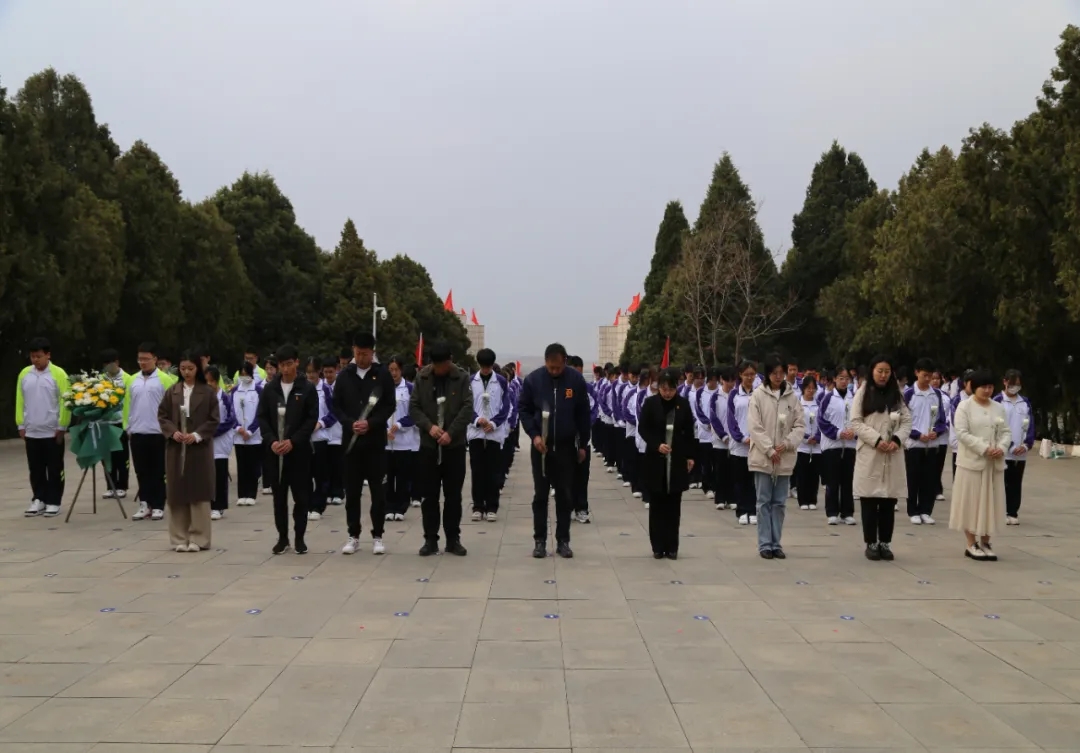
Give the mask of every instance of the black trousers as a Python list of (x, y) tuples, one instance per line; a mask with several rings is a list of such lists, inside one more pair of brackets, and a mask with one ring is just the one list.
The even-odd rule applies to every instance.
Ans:
[(546, 461), (542, 462), (542, 455), (534, 447), (530, 449), (534, 490), (533, 502), (534, 540), (546, 541), (548, 534), (549, 490), (553, 488), (555, 492), (556, 532), (556, 541), (569, 543), (570, 539), (570, 519), (573, 502), (573, 484), (577, 461), (577, 451), (571, 438), (557, 443), (555, 450), (549, 447), (546, 457)]
[(164, 510), (166, 495), (165, 470), (165, 437), (160, 434), (131, 434), (130, 439), (131, 458), (138, 482), (140, 500), (146, 503), (151, 509)]
[(413, 489), (417, 455), (417, 451), (388, 451), (386, 455), (387, 462), (385, 499), (386, 513), (405, 514), (408, 509)]
[(261, 471), (263, 448), (259, 445), (242, 445), (238, 444), (234, 446), (237, 462), (237, 491), (239, 499), (256, 499), (259, 490), (258, 486)]
[(697, 444), (695, 460), (695, 468), (699, 468), (699, 479), (702, 484), (702, 490), (707, 493), (711, 491), (715, 493), (713, 465), (713, 448), (711, 442), (699, 442)]
[(733, 492), (729, 467), (729, 453), (727, 449), (711, 448), (713, 480), (713, 489), (715, 493), (715, 502), (727, 504), (735, 502)]
[[(816, 505), (820, 483), (822, 457), (823, 453), (808, 453), (798, 452), (796, 465), (793, 479), (796, 483), (797, 495), (797, 501), (800, 506)], [(854, 457), (854, 450), (850, 454)]]
[(344, 490), (344, 446), (340, 444), (327, 444), (328, 497), (336, 499), (343, 499), (345, 495)]
[(936, 468), (934, 477), (935, 481), (935, 489), (937, 495), (943, 495), (943, 487), (942, 476), (946, 460), (949, 450), (948, 445), (942, 445), (935, 448), (936, 452)]
[(691, 446), (690, 455), (695, 461), (694, 466), (690, 471), (688, 475), (688, 485), (700, 483), (704, 484), (704, 479), (702, 466), (700, 462), (700, 449), (701, 444), (695, 439)]
[(466, 470), (466, 444), (453, 447), (442, 447), (442, 463), (436, 449), (422, 447), (419, 454), (420, 473), (417, 478), (422, 486), (422, 517), (425, 541), (434, 542), (439, 541), (440, 517), (440, 492), (444, 498), (441, 513), (442, 529), (448, 543), (461, 540), (462, 493)]
[(127, 491), (129, 482), (130, 470), (130, 466), (129, 459), (130, 455), (129, 442), (129, 435), (124, 431), (121, 435), (121, 442), (122, 450), (111, 452), (111, 469), (109, 474), (112, 482), (111, 486), (113, 490)]
[(263, 462), (264, 482), (269, 481), (273, 494), (275, 526), (280, 540), (289, 540), (289, 514), (288, 501), (290, 490), (293, 498), (293, 522), (296, 541), (303, 541), (306, 531), (308, 508), (311, 490), (311, 477), (312, 453), (308, 444), (297, 446), (287, 455), (279, 456), (272, 453), (267, 443)]
[(382, 448), (375, 449), (357, 448), (350, 454), (345, 456), (345, 501), (348, 536), (358, 538), (362, 532), (361, 515), (361, 500), (365, 480), (367, 480), (371, 498), (370, 506), (371, 532), (374, 539), (381, 539), (384, 531), (385, 507), (385, 491), (384, 480), (387, 470), (386, 449)]
[(312, 492), (309, 502), (309, 510), (320, 514), (324, 513), (328, 503), (329, 485), (328, 440), (312, 442)]
[(1005, 494), (1006, 502), (1006, 512), (1008, 517), (1017, 517), (1021, 504), (1022, 482), (1027, 461), (1017, 461), (1006, 461), (1006, 467), (1004, 473)]
[(505, 483), (513, 464), (520, 437), (520, 422), (511, 429), (506, 440), (501, 447), (502, 465), (501, 474), (499, 480), (499, 488), (500, 492), (505, 486)]
[(677, 490), (672, 493), (656, 493), (655, 488), (650, 496), (651, 500), (649, 511), (649, 535), (653, 552), (663, 554), (678, 554), (682, 491)]
[(895, 514), (894, 509), (898, 500), (894, 498), (872, 498), (862, 497), (860, 501), (864, 539), (865, 543), (869, 544), (878, 543), (891, 543), (893, 535), (895, 522)]
[(603, 427), (603, 443), (600, 448), (603, 454), (605, 461), (605, 466), (610, 467), (615, 467), (616, 461), (615, 443), (617, 439), (615, 433), (616, 430), (613, 424), (601, 422)]
[[(59, 442), (55, 437), (38, 439), (34, 438), (24, 438), (33, 498), (47, 505), (61, 506), (65, 487), (64, 466), (65, 441), (63, 437)], [(162, 466), (165, 460), (162, 454)]]
[[(588, 487), (590, 477), (592, 449), (587, 446), (585, 461), (575, 465), (574, 474), (572, 509), (576, 512), (589, 512)], [(638, 459), (640, 462), (640, 455), (636, 455)]]
[(849, 517), (854, 515), (853, 479), (856, 456), (856, 449), (834, 448), (822, 452), (826, 476), (825, 508), (827, 517)]
[(624, 436), (621, 440), (622, 443), (621, 452), (623, 481), (630, 483), (630, 487), (633, 492), (640, 492), (640, 487), (638, 454), (634, 438), (630, 436)]
[(756, 491), (753, 477), (748, 467), (748, 457), (729, 454), (729, 468), (731, 475), (736, 506), (736, 516), (749, 515), (756, 515)]
[(228, 458), (215, 458), (215, 496), (211, 503), (211, 510), (223, 511), (228, 509), (229, 479), (229, 462)]
[(502, 447), (500, 443), (484, 439), (474, 439), (468, 443), (471, 478), (472, 511), (484, 513), (497, 513), (499, 508), (500, 489), (499, 482), (502, 472)]
[(625, 479), (625, 429), (615, 425), (612, 429), (612, 444), (615, 461), (616, 472)]
[(909, 517), (920, 515), (932, 515), (938, 486), (935, 481), (935, 472), (937, 468), (937, 448), (918, 446), (904, 451), (908, 492), (907, 508)]

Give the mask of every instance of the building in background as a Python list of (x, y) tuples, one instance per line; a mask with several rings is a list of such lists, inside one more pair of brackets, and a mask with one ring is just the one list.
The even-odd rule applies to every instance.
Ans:
[(618, 309), (613, 325), (601, 325), (598, 329), (598, 364), (602, 365), (610, 362), (615, 364), (619, 363), (624, 347), (632, 317), (640, 305), (641, 295), (637, 293), (626, 310)]
[(470, 342), (467, 354), (475, 356), (477, 352), (485, 347), (485, 327), (478, 320), (475, 309), (469, 315), (463, 307), (457, 312), (454, 306), (451, 289), (444, 303), (444, 309), (458, 314), (465, 329)]

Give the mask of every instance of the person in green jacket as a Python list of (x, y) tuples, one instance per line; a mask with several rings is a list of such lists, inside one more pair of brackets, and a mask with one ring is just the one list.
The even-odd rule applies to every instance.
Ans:
[(20, 436), (25, 443), (33, 499), (25, 512), (25, 517), (56, 517), (60, 511), (64, 489), (64, 464), (65, 434), (70, 423), (70, 412), (62, 397), (70, 388), (67, 372), (51, 362), (51, 348), (47, 339), (38, 337), (31, 340), (28, 347), (31, 364), (19, 374), (16, 390), (16, 420)]
[[(257, 349), (250, 347), (244, 350), (244, 361), (251, 364), (254, 369), (254, 377), (256, 386), (264, 384), (267, 380), (267, 372), (259, 364), (259, 359)], [(239, 370), (234, 373), (232, 381), (234, 385), (239, 383), (240, 374)]]

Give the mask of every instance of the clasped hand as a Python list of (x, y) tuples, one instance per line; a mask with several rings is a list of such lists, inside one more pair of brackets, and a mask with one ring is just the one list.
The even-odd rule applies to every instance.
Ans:
[(197, 441), (193, 434), (186, 434), (177, 430), (172, 436), (173, 440), (179, 443), (188, 445), (193, 444)]
[(271, 443), (271, 451), (278, 455), (285, 455), (292, 451), (293, 447), (293, 444), (291, 440), (285, 440)]

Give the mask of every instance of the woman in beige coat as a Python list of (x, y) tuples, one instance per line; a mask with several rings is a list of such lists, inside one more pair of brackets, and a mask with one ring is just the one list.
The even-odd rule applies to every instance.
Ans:
[(979, 371), (971, 376), (972, 399), (961, 402), (957, 408), (953, 424), (958, 440), (958, 445), (949, 524), (950, 529), (964, 531), (967, 541), (966, 556), (979, 561), (996, 561), (997, 557), (990, 545), (990, 539), (1005, 522), (1005, 457), (1013, 440), (1003, 406), (992, 400), (995, 380), (990, 372)]
[(860, 499), (866, 558), (872, 560), (894, 560), (891, 545), (896, 501), (907, 496), (906, 471), (902, 438), (910, 435), (912, 420), (911, 414), (903, 399), (889, 360), (881, 355), (872, 359), (869, 378), (858, 390), (853, 398), (850, 425), (857, 437), (853, 490), (854, 496)]
[(213, 437), (221, 418), (216, 393), (208, 386), (198, 356), (186, 353), (179, 362), (180, 381), (165, 391), (158, 412), (159, 424), (167, 442), (166, 453), (167, 504), (170, 545), (178, 552), (196, 552), (210, 548), (211, 540), (210, 500), (214, 497), (216, 484)]
[(805, 422), (798, 392), (789, 388), (786, 379), (786, 364), (779, 356), (771, 355), (764, 362), (765, 381), (751, 394), (747, 420), (750, 440), (748, 466), (754, 477), (756, 498), (759, 555), (765, 559), (786, 559), (781, 545), (782, 530), (791, 476), (795, 467), (797, 450), (803, 439)]

